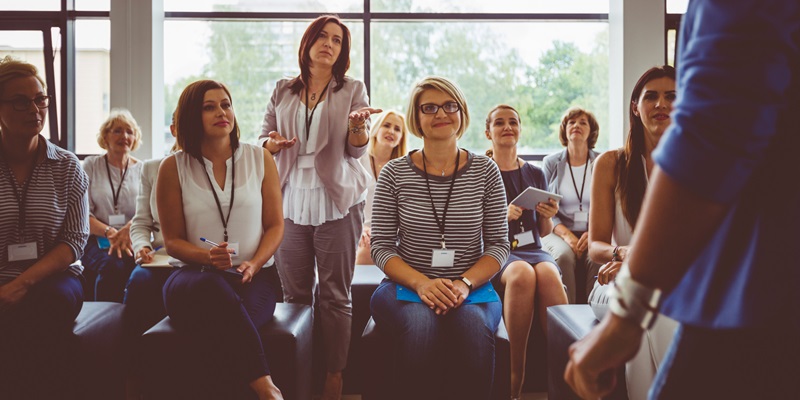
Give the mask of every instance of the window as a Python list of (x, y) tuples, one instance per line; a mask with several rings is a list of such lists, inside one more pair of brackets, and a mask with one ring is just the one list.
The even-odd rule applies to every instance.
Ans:
[(75, 101), (75, 123), (76, 141), (75, 152), (79, 154), (97, 154), (103, 152), (97, 143), (96, 136), (101, 125), (105, 120), (109, 112), (108, 100), (110, 96), (110, 20), (77, 20), (75, 26), (76, 48)]
[[(415, 0), (372, 0), (369, 13), (364, 12), (364, 0), (299, 1), (295, 2), (215, 0), (195, 1), (165, 0), (165, 122), (168, 126), (179, 94), (188, 83), (203, 78), (220, 80), (231, 88), (243, 140), (253, 142), (259, 133), (264, 111), (277, 79), (298, 75), (297, 51), (302, 34), (311, 20), (320, 12), (339, 12), (350, 29), (353, 41), (349, 75), (366, 82), (373, 106), (405, 112), (409, 92), (416, 81), (431, 74), (446, 76), (457, 82), (467, 95), (473, 123), (459, 144), (481, 154), (489, 146), (483, 134), (485, 114), (496, 104), (507, 103), (519, 109), (523, 122), (522, 152), (543, 155), (562, 148), (557, 138), (558, 122), (568, 107), (577, 105), (594, 112), (603, 127), (608, 119), (608, 30), (608, 3), (591, 0), (571, 0), (562, 2), (503, 0), (490, 3), (475, 0), (426, 2)], [(607, 148), (608, 140), (601, 135), (597, 148)], [(421, 142), (412, 137), (411, 148), (419, 147)]]
[[(485, 119), (489, 110), (498, 104), (509, 104), (521, 112), (522, 132), (519, 145), (521, 154), (548, 154), (562, 147), (557, 137), (558, 125), (564, 112), (571, 106), (580, 106), (593, 112), (603, 128), (608, 120), (608, 24), (603, 22), (553, 22), (531, 21), (497, 22), (449, 22), (376, 22), (372, 24), (371, 74), (372, 78), (372, 103), (375, 107), (406, 112), (410, 91), (415, 82), (428, 75), (439, 75), (454, 80), (465, 93), (470, 111), (471, 125), (460, 141), (460, 145), (481, 154), (490, 146), (484, 135)], [(410, 148), (421, 148), (421, 140), (410, 135)], [(601, 135), (597, 148), (608, 148), (607, 135)]]

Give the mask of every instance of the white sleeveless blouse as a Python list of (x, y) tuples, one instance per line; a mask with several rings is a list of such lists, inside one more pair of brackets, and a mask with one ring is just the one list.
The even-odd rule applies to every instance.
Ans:
[[(201, 241), (201, 237), (219, 243), (224, 241), (224, 230), (215, 199), (211, 190), (215, 190), (221, 205), (223, 214), (226, 218), (230, 207), (232, 187), (232, 159), (226, 160), (227, 170), (224, 188), (221, 188), (213, 177), (213, 163), (203, 157), (203, 166), (199, 160), (182, 151), (175, 154), (181, 189), (186, 228), (187, 241), (199, 247), (208, 248), (208, 244)], [(234, 202), (227, 228), (230, 243), (239, 243), (238, 257), (233, 258), (233, 265), (237, 266), (251, 259), (255, 255), (263, 234), (262, 219), (262, 202), (261, 189), (264, 176), (264, 156), (261, 148), (241, 142), (233, 157), (236, 173)], [(274, 256), (263, 266), (267, 267), (274, 264)], [(209, 176), (213, 186), (209, 188)]]

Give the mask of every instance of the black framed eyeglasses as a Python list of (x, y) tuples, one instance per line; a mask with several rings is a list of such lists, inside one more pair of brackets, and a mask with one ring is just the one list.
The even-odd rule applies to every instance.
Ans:
[(460, 106), (456, 101), (451, 101), (440, 105), (429, 103), (423, 104), (419, 106), (420, 111), (424, 114), (436, 114), (441, 107), (446, 113), (451, 114), (460, 111)]
[(18, 97), (8, 100), (0, 100), (0, 102), (7, 103), (11, 103), (14, 110), (19, 111), (27, 111), (31, 102), (39, 109), (44, 109), (48, 107), (50, 98), (49, 96), (37, 96), (36, 98), (30, 99), (23, 97)]

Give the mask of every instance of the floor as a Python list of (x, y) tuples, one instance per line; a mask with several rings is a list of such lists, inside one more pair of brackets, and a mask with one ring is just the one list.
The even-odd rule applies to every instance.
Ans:
[[(547, 392), (540, 392), (538, 393), (524, 393), (522, 396), (522, 400), (547, 400)], [(361, 400), (361, 395), (344, 395), (341, 400)]]

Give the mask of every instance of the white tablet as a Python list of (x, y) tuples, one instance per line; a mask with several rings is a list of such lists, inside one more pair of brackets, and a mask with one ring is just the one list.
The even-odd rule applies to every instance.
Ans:
[(541, 202), (546, 202), (550, 199), (554, 199), (558, 203), (563, 196), (532, 187), (528, 187), (513, 200), (512, 200), (511, 204), (527, 209), (534, 210), (537, 204)]

